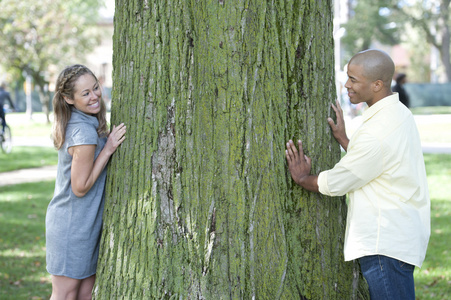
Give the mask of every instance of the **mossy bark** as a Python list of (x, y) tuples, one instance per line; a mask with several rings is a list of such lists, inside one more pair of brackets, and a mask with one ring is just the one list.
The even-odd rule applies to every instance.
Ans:
[(345, 200), (307, 192), (292, 183), (285, 161), (285, 144), (288, 139), (302, 139), (307, 153), (312, 159), (315, 173), (332, 167), (339, 160), (340, 150), (330, 131), (326, 118), (331, 115), (330, 104), (335, 99), (332, 27), (332, 1), (227, 1), (166, 1), (116, 0), (115, 29), (114, 38), (112, 124), (123, 122), (127, 125), (127, 139), (114, 155), (108, 170), (103, 233), (94, 295), (96, 299), (354, 299), (368, 295), (356, 263), (345, 263), (342, 252), (346, 213)]

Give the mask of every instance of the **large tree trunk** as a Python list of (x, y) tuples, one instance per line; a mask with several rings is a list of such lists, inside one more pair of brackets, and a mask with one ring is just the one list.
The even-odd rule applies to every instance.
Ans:
[(358, 263), (345, 263), (342, 255), (346, 210), (345, 198), (330, 198), (307, 192), (294, 185), (286, 167), (285, 142), (290, 138), (301, 138), (314, 163), (313, 172), (331, 168), (340, 156), (339, 146), (332, 137), (326, 118), (330, 113), (330, 104), (335, 98), (332, 27), (332, 1), (229, 1), (116, 1), (114, 41), (112, 123), (126, 122), (127, 139), (114, 156), (109, 166), (103, 231), (95, 294), (96, 299), (349, 299), (367, 296), (366, 286), (359, 275)]

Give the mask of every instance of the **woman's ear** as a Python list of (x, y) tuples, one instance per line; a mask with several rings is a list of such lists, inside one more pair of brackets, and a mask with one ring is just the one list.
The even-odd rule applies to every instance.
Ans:
[(74, 103), (74, 100), (70, 99), (66, 97), (64, 97), (64, 99), (66, 102), (67, 103), (71, 105), (75, 104)]

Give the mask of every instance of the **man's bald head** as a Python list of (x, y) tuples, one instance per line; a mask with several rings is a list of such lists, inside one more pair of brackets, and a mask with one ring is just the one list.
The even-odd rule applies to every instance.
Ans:
[(353, 64), (363, 66), (364, 76), (372, 82), (379, 80), (383, 82), (385, 87), (390, 88), (392, 79), (395, 69), (394, 63), (388, 54), (382, 51), (378, 50), (365, 50), (354, 55), (349, 62), (349, 65)]

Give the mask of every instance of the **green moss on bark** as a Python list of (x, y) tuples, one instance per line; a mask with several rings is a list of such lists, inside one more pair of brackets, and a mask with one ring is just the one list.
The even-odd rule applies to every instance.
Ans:
[(153, 1), (117, 1), (115, 18), (112, 123), (124, 122), (127, 126), (127, 139), (114, 156), (109, 166), (103, 232), (95, 295), (96, 299), (128, 298), (183, 299), (352, 299), (365, 294), (365, 286), (359, 288), (358, 265), (344, 262), (342, 254), (346, 207), (343, 197), (334, 199), (307, 192), (294, 185), (287, 171), (284, 152), (286, 141), (291, 138), (303, 140), (307, 154), (312, 157), (314, 173), (330, 168), (340, 158), (340, 151), (330, 132), (326, 119), (330, 113), (329, 103), (335, 98), (333, 66), (332, 1)]

